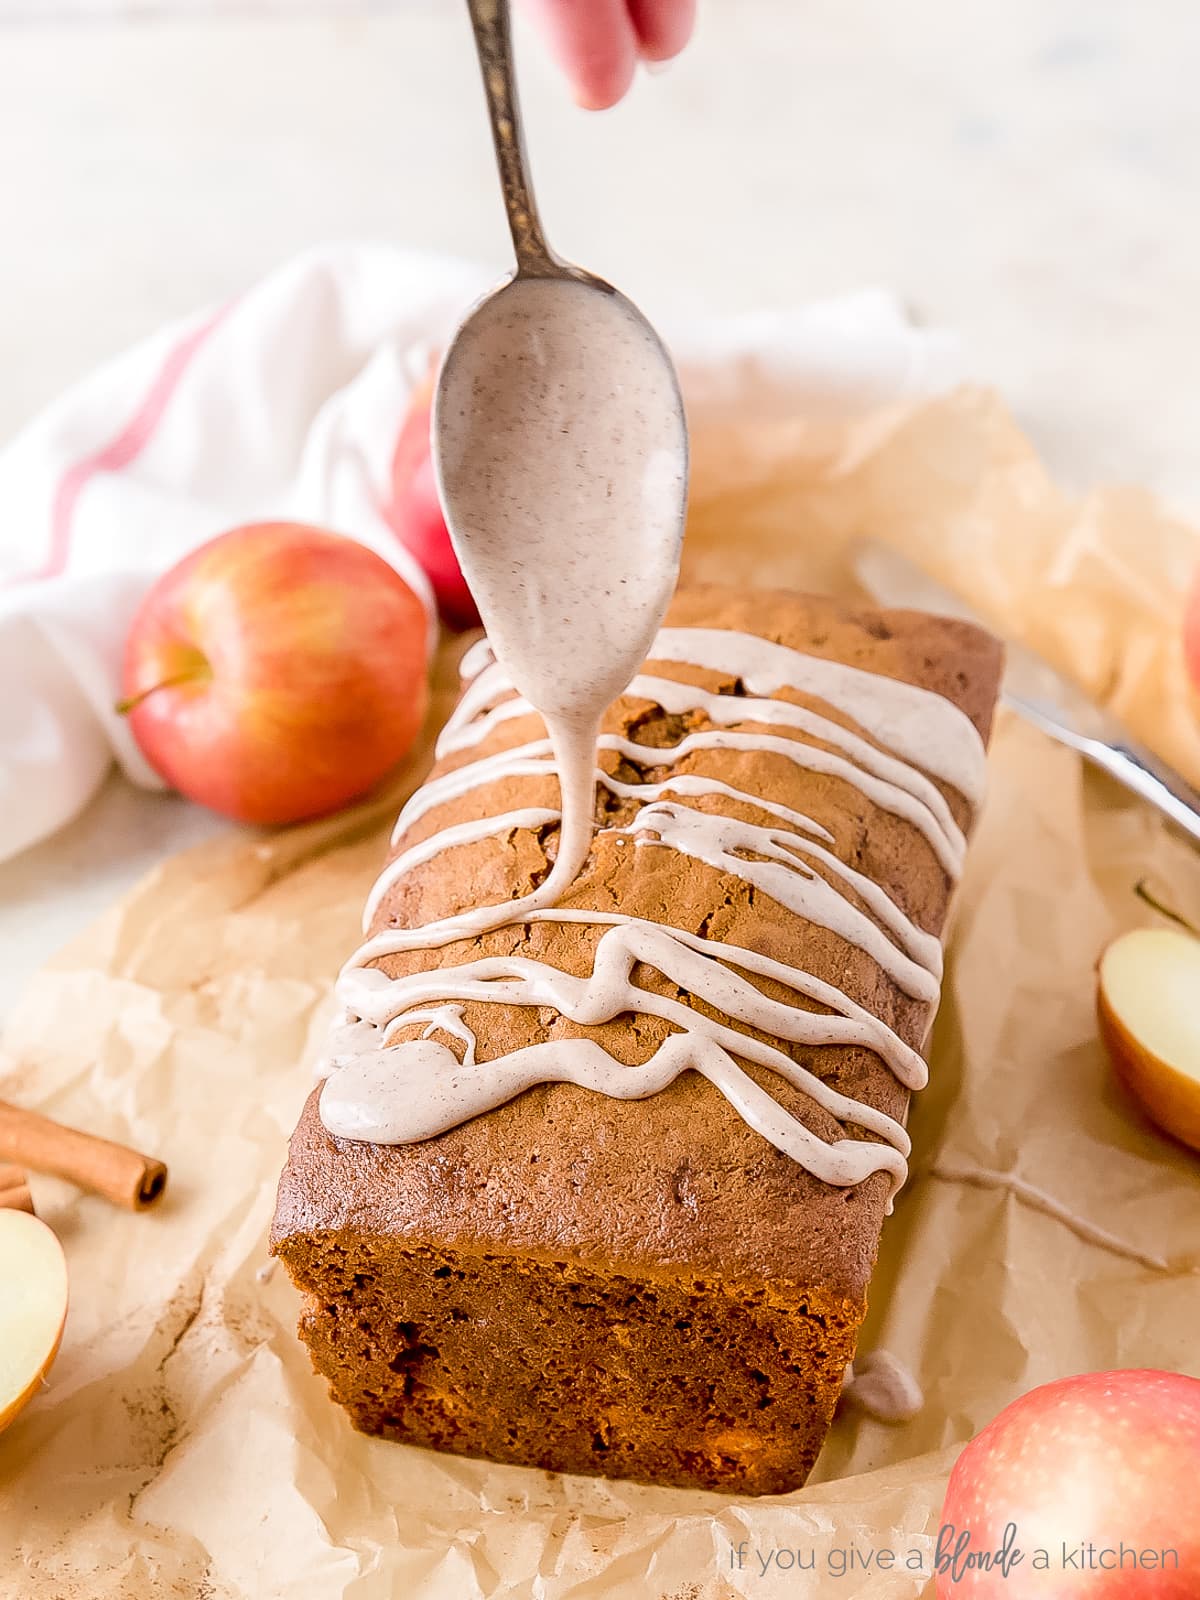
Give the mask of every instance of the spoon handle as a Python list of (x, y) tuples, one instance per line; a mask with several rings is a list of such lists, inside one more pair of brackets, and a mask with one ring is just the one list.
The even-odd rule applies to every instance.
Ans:
[(518, 273), (529, 276), (555, 276), (561, 271), (561, 265), (544, 238), (528, 173), (513, 62), (508, 0), (467, 0), (487, 99), (494, 144), (508, 222), (518, 263)]

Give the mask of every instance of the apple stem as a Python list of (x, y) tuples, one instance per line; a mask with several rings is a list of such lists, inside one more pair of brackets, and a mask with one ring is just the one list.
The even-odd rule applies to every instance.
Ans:
[(1140, 879), (1135, 887), (1135, 894), (1144, 902), (1159, 914), (1183, 928), (1195, 937), (1200, 938), (1200, 931), (1183, 916), (1163, 903), (1148, 886), (1146, 879)]
[(115, 703), (114, 710), (118, 715), (127, 716), (151, 695), (163, 689), (179, 686), (183, 684), (196, 681), (206, 675), (193, 670), (173, 675), (132, 696), (123, 698)]

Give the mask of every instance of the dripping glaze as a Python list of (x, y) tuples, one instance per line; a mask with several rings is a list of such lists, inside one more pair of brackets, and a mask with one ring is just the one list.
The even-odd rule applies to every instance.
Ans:
[[(875, 1173), (888, 1173), (893, 1194), (905, 1178), (909, 1143), (900, 1123), (864, 1102), (840, 1095), (789, 1056), (732, 1026), (739, 1023), (791, 1043), (868, 1047), (912, 1090), (925, 1084), (925, 1062), (895, 1032), (835, 987), (792, 965), (622, 913), (564, 909), (547, 902), (543, 887), (523, 899), (469, 910), (419, 928), (385, 928), (370, 935), (344, 968), (337, 989), (344, 1008), (322, 1058), (321, 1118), (336, 1135), (386, 1144), (430, 1138), (543, 1082), (571, 1082), (619, 1099), (655, 1095), (687, 1069), (704, 1075), (756, 1131), (828, 1184), (850, 1187)], [(742, 680), (745, 696), (717, 696), (689, 684), (644, 673), (626, 691), (675, 712), (700, 711), (717, 726), (665, 748), (602, 735), (597, 746), (661, 768), (705, 747), (771, 750), (808, 769), (835, 774), (920, 831), (953, 880), (961, 867), (964, 838), (931, 774), (947, 782), (975, 806), (983, 790), (984, 746), (970, 719), (951, 702), (925, 689), (734, 631), (680, 628), (660, 631), (648, 659), (720, 671)], [(933, 1010), (941, 974), (941, 944), (913, 922), (882, 888), (835, 857), (829, 830), (795, 810), (699, 773), (678, 774), (656, 783), (623, 783), (593, 766), (592, 781), (643, 804), (622, 833), (635, 848), (672, 849), (744, 879), (812, 924), (829, 929), (871, 957), (898, 987)], [(578, 1023), (595, 1025), (630, 1011), (659, 1017), (676, 1029), (640, 1067), (621, 1064), (592, 1039), (547, 1041), (480, 1063), (462, 1007), (478, 1001), (551, 1008)], [(580, 978), (527, 957), (485, 957), (392, 979), (371, 963), (392, 953), (443, 946), (505, 924), (540, 921), (603, 925), (590, 976)], [(463, 660), (466, 689), (439, 742), (439, 755), (471, 750), (502, 721), (534, 714), (483, 640)], [(554, 775), (558, 769), (552, 742), (544, 737), (468, 762), (417, 790), (398, 820), (394, 840), (435, 808), (503, 777)], [(470, 840), (560, 820), (556, 809), (526, 808), (447, 826), (396, 857), (383, 871), (368, 904), (368, 928), (386, 892), (411, 868)], [(822, 1141), (739, 1066), (738, 1059), (767, 1067), (845, 1124), (876, 1136)], [(729, 1021), (719, 1021), (632, 983), (637, 963), (648, 964)], [(868, 731), (883, 749), (830, 718), (769, 695), (785, 687), (806, 691)], [(773, 819), (768, 827), (686, 804), (701, 794), (753, 806)], [(768, 977), (829, 1014), (769, 999), (750, 979)], [(425, 1022), (424, 1036), (397, 1043), (397, 1033)], [(729, 722), (750, 722), (767, 731), (732, 732)], [(463, 1046), (460, 1054), (432, 1036), (439, 1031)]]

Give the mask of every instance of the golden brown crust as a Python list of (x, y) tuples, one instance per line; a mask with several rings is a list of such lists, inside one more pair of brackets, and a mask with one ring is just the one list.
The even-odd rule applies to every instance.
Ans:
[[(351, 1144), (326, 1133), (310, 1097), (293, 1141), (272, 1238), (296, 1274), (313, 1287), (317, 1240), (389, 1241), (397, 1250), (570, 1263), (580, 1270), (662, 1285), (714, 1278), (731, 1287), (771, 1284), (809, 1306), (836, 1307), (849, 1332), (831, 1342), (816, 1383), (816, 1412), (828, 1419), (876, 1255), (888, 1187), (882, 1174), (848, 1191), (828, 1187), (752, 1131), (710, 1083), (691, 1072), (645, 1102), (618, 1102), (569, 1085), (547, 1085), (422, 1145), (398, 1148)], [(617, 833), (603, 831), (566, 905), (623, 911), (757, 950), (833, 983), (920, 1048), (927, 1018), (863, 952), (778, 906), (742, 880), (666, 849), (636, 848)], [(1000, 671), (1000, 647), (970, 625), (915, 613), (851, 609), (826, 598), (693, 588), (677, 595), (667, 623), (733, 629), (926, 687), (955, 702), (987, 737)], [(770, 752), (704, 749), (669, 769), (704, 773), (800, 810), (832, 831), (837, 855), (879, 883), (920, 927), (941, 934), (952, 887), (927, 842), (909, 823), (875, 806), (846, 781), (802, 769)], [(410, 872), (383, 900), (374, 925), (414, 926), (471, 906), (525, 894), (545, 876), (556, 835), (543, 829), (465, 845)], [(593, 1031), (527, 1008), (475, 1005), (466, 1009), (484, 1059), (539, 1040), (589, 1032), (624, 1062), (644, 1061), (669, 1030), (658, 1019), (626, 1016)], [(500, 930), (476, 942), (389, 958), (383, 965), (395, 973), (443, 965), (482, 953), (521, 953), (585, 974), (604, 928), (540, 924)], [(867, 1049), (790, 1047), (794, 1057), (843, 1092), (903, 1119), (909, 1098), (888, 1067)], [(399, 848), (466, 818), (557, 803), (554, 780), (510, 777), (421, 817)], [(645, 744), (666, 745), (709, 725), (701, 713), (673, 718), (647, 702), (626, 698), (611, 709), (605, 728)], [(501, 722), (483, 743), (440, 764), (433, 774), (543, 735), (536, 716)], [(838, 1136), (838, 1123), (764, 1069), (751, 1069), (791, 1111), (825, 1139)], [(739, 687), (718, 673), (659, 662), (653, 672), (731, 694)], [(598, 803), (608, 824), (624, 822), (635, 806), (601, 792)], [(790, 690), (780, 694), (845, 722), (837, 710)], [(660, 974), (639, 968), (637, 982), (676, 994)], [(719, 808), (765, 823), (767, 815), (720, 799)], [(943, 789), (960, 824), (970, 822), (963, 797)], [(620, 771), (625, 778), (656, 781), (668, 770)]]

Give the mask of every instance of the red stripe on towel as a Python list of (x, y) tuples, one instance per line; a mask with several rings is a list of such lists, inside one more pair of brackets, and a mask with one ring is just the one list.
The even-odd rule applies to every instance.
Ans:
[(63, 474), (55, 492), (50, 519), (51, 535), (49, 552), (42, 566), (12, 581), (36, 581), (62, 575), (69, 558), (76, 507), (82, 491), (93, 478), (101, 474), (119, 472), (131, 465), (150, 441), (192, 359), (233, 306), (231, 301), (189, 332), (170, 350), (143, 401), (119, 433), (107, 444), (71, 465)]

